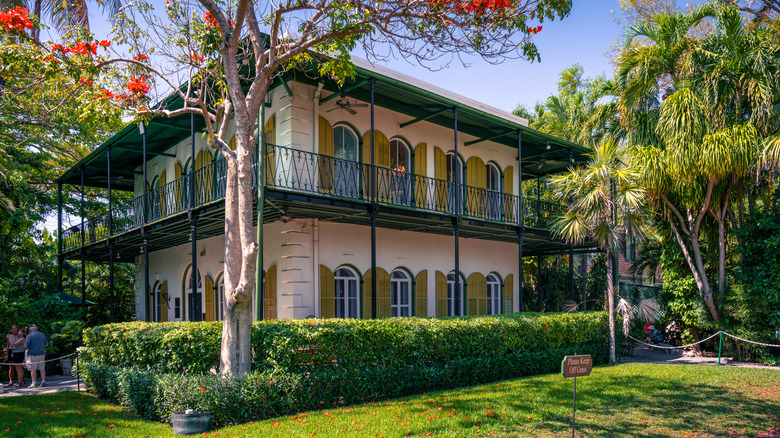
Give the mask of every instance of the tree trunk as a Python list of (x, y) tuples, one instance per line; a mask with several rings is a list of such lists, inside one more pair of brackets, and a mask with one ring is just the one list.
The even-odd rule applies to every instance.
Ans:
[(614, 256), (611, 250), (609, 250), (607, 258), (607, 298), (609, 329), (609, 364), (616, 364), (616, 350), (615, 327), (614, 300), (615, 290), (614, 292), (613, 273), (613, 260)]
[[(39, 21), (41, 18), (42, 0), (35, 0), (33, 8), (33, 14), (38, 17)], [(40, 27), (35, 25), (31, 31), (31, 35), (33, 39), (36, 43), (40, 43)]]
[(251, 359), (252, 297), (255, 284), (256, 261), (258, 246), (254, 240), (253, 215), (253, 200), (251, 162), (253, 146), (251, 132), (254, 127), (251, 118), (245, 108), (235, 110), (236, 142), (236, 158), (227, 158), (227, 181), (225, 203), (225, 301), (226, 305), (221, 347), (220, 366), (220, 375), (230, 379), (242, 378), (251, 371)]
[(583, 306), (582, 310), (587, 310), (587, 269), (588, 257), (586, 253), (581, 256), (580, 271), (580, 278), (581, 300)]
[(718, 227), (718, 235), (719, 261), (718, 259), (719, 277), (718, 290), (719, 296), (718, 300), (721, 305), (723, 304), (725, 297), (726, 275), (725, 265), (726, 253), (725, 223), (725, 217), (721, 216), (717, 221)]
[(691, 237), (691, 243), (692, 251), (689, 251), (686, 243), (676, 225), (669, 219), (672, 231), (683, 253), (685, 259), (697, 285), (701, 298), (705, 303), (711, 315), (715, 321), (719, 321), (719, 315), (713, 299), (707, 276), (703, 266), (698, 242), (695, 237)]

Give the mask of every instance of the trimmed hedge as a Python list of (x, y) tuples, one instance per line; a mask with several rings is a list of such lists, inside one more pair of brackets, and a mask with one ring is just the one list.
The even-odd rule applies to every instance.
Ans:
[(82, 369), (89, 389), (97, 395), (128, 407), (146, 418), (169, 421), (171, 412), (180, 412), (187, 408), (211, 411), (214, 424), (226, 424), (276, 416), (302, 411), (363, 402), (434, 390), (465, 386), (528, 375), (559, 371), (562, 358), (568, 354), (591, 354), (596, 364), (608, 362), (607, 319), (605, 312), (579, 312), (556, 314), (519, 314), (491, 317), (446, 318), (442, 319), (396, 318), (377, 320), (302, 320), (257, 322), (252, 332), (253, 373), (238, 381), (228, 382), (207, 372), (217, 367), (222, 323), (127, 323), (102, 326), (86, 330), (81, 355)]

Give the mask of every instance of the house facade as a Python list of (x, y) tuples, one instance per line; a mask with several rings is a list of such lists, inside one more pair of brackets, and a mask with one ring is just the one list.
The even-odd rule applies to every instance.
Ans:
[[(526, 120), (389, 70), (356, 59), (356, 78), (342, 85), (295, 71), (279, 76), (260, 113), (252, 181), (258, 199), (254, 208), (262, 271), (255, 294), (256, 319), (480, 315), (522, 311), (522, 257), (581, 250), (554, 238), (549, 231), (552, 216), (566, 207), (519, 195), (521, 182), (561, 171), (585, 159), (583, 147), (529, 129)], [(136, 319), (149, 321), (220, 320), (223, 314), (225, 160), (202, 140), (202, 121), (188, 116), (171, 119), (155, 118), (141, 129), (133, 124), (125, 128), (64, 174), (58, 183), (109, 189), (107, 210), (59, 233), (59, 258), (113, 263), (128, 262), (136, 264)], [(114, 201), (120, 191), (127, 194), (121, 202)]]

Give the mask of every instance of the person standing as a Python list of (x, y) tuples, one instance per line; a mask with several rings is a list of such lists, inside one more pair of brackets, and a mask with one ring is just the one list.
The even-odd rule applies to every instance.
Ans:
[(14, 364), (9, 369), (9, 385), (13, 383), (13, 373), (15, 369), (18, 383), (12, 385), (15, 387), (21, 387), (24, 382), (24, 373), (23, 366), (25, 345), (25, 339), (23, 331), (16, 325), (11, 326), (11, 332), (8, 336), (8, 342), (10, 354), (10, 363)]
[(37, 386), (36, 381), (36, 374), (39, 370), (41, 374), (41, 387), (46, 387), (45, 360), (45, 348), (48, 344), (46, 337), (38, 331), (36, 324), (31, 324), (27, 327), (30, 332), (25, 341), (24, 345), (27, 352), (28, 360), (30, 364), (29, 368), (31, 373), (32, 381), (30, 388), (34, 388)]

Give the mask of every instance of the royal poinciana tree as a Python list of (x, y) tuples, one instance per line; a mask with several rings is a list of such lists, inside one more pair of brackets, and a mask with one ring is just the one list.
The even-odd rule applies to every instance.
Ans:
[[(132, 111), (139, 120), (153, 116), (170, 117), (192, 114), (204, 118), (208, 145), (221, 151), (227, 162), (225, 209), (225, 308), (220, 373), (235, 379), (250, 371), (251, 360), (250, 337), (258, 246), (253, 231), (252, 157), (257, 116), (276, 75), (293, 68), (308, 70), (312, 74), (332, 77), (341, 82), (351, 76), (350, 52), (359, 48), (371, 59), (405, 58), (436, 69), (464, 57), (479, 57), (497, 62), (514, 57), (528, 62), (541, 59), (532, 39), (542, 29), (540, 22), (568, 15), (572, 0), (388, 0), (380, 2), (318, 0), (268, 2), (199, 0), (166, 3), (164, 15), (144, 1), (125, 7), (121, 26), (113, 37), (114, 48), (126, 48), (125, 55), (101, 56), (96, 50), (101, 42), (84, 36), (68, 45), (48, 47), (62, 64), (82, 60), (81, 86), (94, 87), (96, 95)], [(170, 99), (158, 99), (163, 91), (177, 94), (182, 104), (175, 108), (166, 106)], [(234, 127), (234, 149), (227, 132)]]

